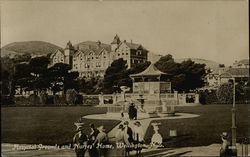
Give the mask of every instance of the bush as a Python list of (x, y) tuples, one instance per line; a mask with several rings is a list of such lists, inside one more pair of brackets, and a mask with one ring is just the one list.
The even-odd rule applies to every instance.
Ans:
[(225, 83), (221, 85), (217, 91), (217, 95), (219, 102), (219, 103), (228, 104), (232, 104), (233, 100), (233, 84), (231, 83)]
[(204, 91), (200, 91), (199, 96), (199, 102), (202, 104), (213, 104), (218, 103), (218, 99), (216, 93), (216, 91), (215, 90), (211, 90), (211, 91), (206, 90)]
[(66, 99), (67, 103), (71, 105), (76, 103), (77, 99), (77, 92), (73, 89), (68, 89), (66, 92)]
[(63, 96), (58, 95), (54, 95), (54, 101), (53, 101), (55, 105), (62, 105), (66, 104), (65, 96), (61, 95)]
[(83, 96), (79, 94), (76, 95), (77, 97), (75, 104), (83, 104)]
[(19, 96), (17, 97), (15, 97), (14, 102), (15, 100), (15, 104), (22, 105), (27, 105), (31, 104), (29, 98), (30, 97)]
[(54, 99), (53, 95), (48, 95), (46, 100), (45, 104), (54, 104)]
[(1, 104), (5, 106), (14, 104), (15, 103), (12, 97), (8, 96), (2, 96), (1, 99)]
[(41, 92), (40, 97), (40, 103), (42, 104), (46, 104), (47, 98), (48, 97), (47, 93), (43, 92)]
[(40, 97), (34, 94), (31, 94), (28, 99), (30, 100), (28, 101), (32, 104), (30, 105), (36, 105), (40, 104)]

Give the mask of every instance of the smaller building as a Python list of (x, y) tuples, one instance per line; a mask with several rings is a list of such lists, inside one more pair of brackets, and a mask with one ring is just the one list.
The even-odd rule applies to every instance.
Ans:
[(232, 76), (234, 78), (236, 83), (243, 82), (249, 82), (249, 68), (227, 68), (229, 69), (224, 72), (226, 73), (222, 73), (219, 77), (220, 78), (219, 80), (219, 84), (222, 84), (228, 82), (231, 78), (232, 80)]
[(235, 62), (234, 64), (233, 62), (232, 68), (249, 68), (249, 59), (242, 59), (244, 60), (236, 61)]
[(130, 75), (133, 81), (133, 93), (138, 94), (151, 94), (170, 93), (171, 91), (171, 83), (168, 79), (170, 75), (167, 74), (160, 71), (156, 68), (154, 64), (150, 64), (150, 65), (147, 69), (140, 73)]

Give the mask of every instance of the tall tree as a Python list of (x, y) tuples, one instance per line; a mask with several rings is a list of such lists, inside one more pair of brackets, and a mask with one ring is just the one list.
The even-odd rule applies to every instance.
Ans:
[(155, 64), (157, 68), (161, 71), (172, 75), (171, 79), (170, 79), (172, 86), (173, 89), (181, 92), (182, 91), (187, 91), (202, 87), (205, 83), (203, 79), (204, 79), (206, 73), (205, 68), (205, 64), (201, 64), (195, 63), (191, 60), (184, 61), (180, 63), (176, 63), (173, 58), (172, 55), (167, 55), (162, 57), (161, 57), (159, 61)]
[(70, 72), (71, 68), (70, 65), (62, 63), (56, 63), (56, 64), (48, 69), (48, 73), (46, 73), (50, 76), (46, 76), (49, 78), (50, 82), (50, 87), (54, 94), (62, 90), (65, 95), (66, 90), (69, 89), (77, 88), (77, 84), (76, 79), (79, 75), (79, 73), (77, 72)]
[(40, 56), (42, 57), (36, 57), (31, 59), (29, 63), (29, 64), (31, 67), (31, 73), (29, 73), (33, 76), (31, 81), (32, 86), (30, 90), (32, 90), (36, 93), (46, 89), (49, 88), (49, 82), (47, 78), (47, 69), (49, 62), (50, 64), (49, 58), (45, 56)]
[(120, 92), (120, 86), (126, 85), (127, 82), (124, 80), (128, 80), (126, 79), (129, 78), (129, 75), (127, 71), (127, 62), (121, 58), (112, 62), (111, 66), (108, 67), (104, 76), (102, 92), (107, 93)]

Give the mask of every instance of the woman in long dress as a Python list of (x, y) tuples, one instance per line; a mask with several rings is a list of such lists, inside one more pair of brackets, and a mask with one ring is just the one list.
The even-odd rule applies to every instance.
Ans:
[(144, 143), (144, 132), (140, 122), (138, 121), (137, 121), (133, 124), (135, 125), (134, 127), (134, 131), (133, 135), (135, 136), (133, 136), (135, 143), (134, 141), (135, 146), (136, 154), (140, 154), (142, 149), (143, 141)]

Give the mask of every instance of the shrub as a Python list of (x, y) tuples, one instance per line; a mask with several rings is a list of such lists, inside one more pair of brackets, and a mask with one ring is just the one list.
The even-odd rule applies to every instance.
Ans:
[(79, 94), (76, 95), (77, 97), (75, 104), (83, 104), (83, 96)]
[(77, 99), (77, 92), (73, 89), (68, 89), (66, 92), (66, 100), (68, 104), (72, 104), (71, 105), (76, 103)]
[(231, 83), (225, 83), (221, 85), (217, 91), (217, 95), (219, 102), (220, 103), (231, 104), (233, 101), (233, 84)]
[(30, 105), (36, 105), (40, 104), (40, 100), (39, 96), (35, 95), (36, 94), (31, 94), (28, 99), (30, 100), (28, 101), (32, 104)]
[(15, 103), (12, 97), (10, 96), (2, 96), (1, 99), (1, 104), (5, 106), (14, 104)]
[(213, 104), (218, 103), (218, 99), (216, 93), (216, 91), (215, 90), (211, 90), (211, 91), (206, 90), (204, 91), (200, 91), (199, 96), (199, 102), (202, 104)]
[(53, 95), (48, 95), (46, 100), (45, 104), (54, 104), (54, 99)]
[(65, 105), (66, 103), (65, 96), (61, 95), (63, 96), (58, 95), (54, 95), (54, 104), (57, 105)]
[(47, 93), (43, 92), (41, 92), (40, 97), (40, 103), (42, 104), (46, 104), (47, 98), (48, 97)]

